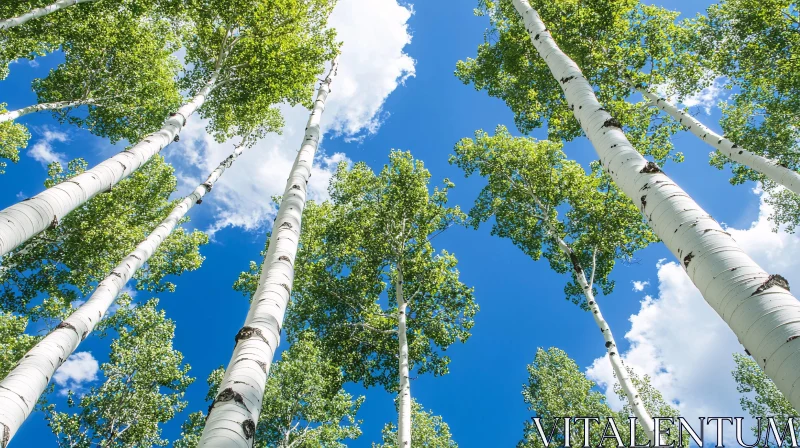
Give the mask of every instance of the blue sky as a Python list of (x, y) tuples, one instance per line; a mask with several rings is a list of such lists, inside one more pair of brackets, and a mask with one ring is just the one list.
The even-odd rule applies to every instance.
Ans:
[[(392, 0), (340, 0), (334, 21), (345, 43), (340, 76), (335, 80), (324, 120), (328, 128), (311, 186), (313, 197), (324, 198), (325, 183), (336, 160), (365, 161), (377, 170), (386, 162), (390, 148), (409, 150), (430, 169), (435, 184), (447, 177), (456, 182), (450, 200), (468, 210), (482, 185), (481, 178), (467, 178), (447, 161), (455, 142), (481, 128), (491, 132), (499, 123), (513, 128), (513, 116), (502, 102), (461, 83), (453, 75), (456, 61), (474, 55), (488, 22), (472, 15), (472, 2), (419, 2), (412, 6)], [(439, 378), (420, 376), (411, 383), (412, 395), (426, 408), (444, 417), (460, 447), (513, 446), (521, 438), (523, 421), (530, 417), (519, 394), (537, 347), (560, 347), (605, 388), (610, 376), (603, 343), (590, 315), (564, 299), (563, 290), (567, 277), (551, 272), (546, 262), (533, 262), (507, 241), (490, 236), (488, 228), (475, 231), (455, 227), (436, 239), (435, 246), (456, 253), (463, 281), (472, 286), (481, 309), (470, 340), (447, 351), (452, 360), (450, 375)], [(189, 389), (187, 411), (164, 427), (164, 437), (175, 440), (186, 414), (207, 407), (205, 378), (211, 370), (228, 362), (235, 336), (247, 313), (248, 301), (230, 287), (251, 260), (258, 260), (272, 208), (270, 198), (281, 191), (308, 112), (286, 108), (287, 128), (282, 137), (272, 136), (241, 157), (202, 204), (191, 212), (193, 227), (214, 230), (213, 242), (201, 249), (207, 260), (201, 269), (173, 280), (178, 286), (176, 293), (160, 295), (161, 305), (177, 324), (175, 346), (182, 351), (197, 380)], [(640, 252), (634, 263), (618, 266), (613, 275), (618, 288), (599, 302), (630, 366), (654, 376), (654, 382), (684, 415), (743, 415), (731, 377), (731, 352), (741, 351), (734, 336), (707, 306), (661, 243)], [(754, 185), (731, 187), (727, 174), (708, 166), (709, 148), (688, 133), (676, 135), (675, 146), (687, 156), (684, 164), (667, 166), (665, 171), (717, 220), (729, 225), (734, 236), (769, 272), (781, 272), (791, 280), (798, 265), (786, 255), (800, 246), (797, 236), (771, 233)], [(41, 191), (47, 171), (38, 159), (84, 157), (93, 165), (121, 149), (78, 129), (60, 126), (45, 114), (24, 117), (33, 135), (28, 151), (0, 177), (0, 208)], [(200, 119), (192, 119), (179, 144), (171, 145), (164, 153), (178, 168), (181, 194), (187, 192), (232, 149), (231, 143), (216, 144), (204, 136)], [(13, 64), (9, 78), (0, 83), (0, 98), (11, 110), (36, 102), (29, 83), (59, 62), (58, 54)], [(360, 412), (365, 435), (348, 446), (369, 448), (385, 423), (396, 419), (392, 394), (376, 389), (365, 391), (351, 383), (346, 389), (368, 397)], [(14, 439), (15, 446), (57, 446), (41, 414), (33, 414)], [(713, 106), (724, 92), (708, 91), (710, 116), (700, 104), (691, 111), (718, 130), (719, 110)], [(568, 156), (587, 164), (596, 154), (584, 138), (565, 146)], [(104, 362), (110, 341), (92, 336), (78, 350)], [(675, 0), (659, 3), (690, 16), (712, 2)], [(58, 385), (53, 401), (63, 403)], [(84, 388), (98, 383), (80, 381)], [(140, 292), (137, 301), (149, 298)]]

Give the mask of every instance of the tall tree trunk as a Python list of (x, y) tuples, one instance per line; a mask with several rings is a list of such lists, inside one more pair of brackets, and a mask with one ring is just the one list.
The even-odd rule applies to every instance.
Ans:
[(764, 175), (768, 178), (797, 194), (800, 194), (800, 173), (780, 165), (774, 160), (749, 152), (723, 136), (716, 133), (699, 121), (684, 111), (680, 110), (664, 98), (659, 97), (643, 88), (632, 86), (657, 107), (684, 125), (688, 130), (706, 143), (734, 161)]
[(408, 307), (403, 294), (403, 277), (402, 270), (398, 268), (398, 275), (395, 288), (398, 307), (399, 371), (398, 419), (397, 446), (400, 448), (411, 448), (411, 395), (410, 388), (409, 359), (407, 336), (407, 311)]
[(84, 105), (94, 104), (96, 102), (92, 99), (86, 99), (88, 100), (66, 101), (43, 103), (37, 104), (0, 114), (0, 123), (8, 121), (12, 121), (29, 114), (43, 111), (63, 109), (73, 107)]
[(273, 227), (268, 250), (262, 265), (262, 271), (245, 323), (235, 337), (236, 344), (218, 393), (209, 411), (199, 447), (237, 447), (248, 448), (253, 445), (256, 425), (261, 409), (267, 375), (280, 341), (280, 334), (286, 309), (289, 303), (294, 276), (294, 264), (301, 230), (302, 214), (306, 204), (307, 185), (320, 138), (320, 121), (338, 63), (335, 59), (326, 78), (321, 84), (307, 125), (303, 142), (292, 167)]
[(3, 20), (0, 20), (0, 30), (7, 29), (21, 25), (32, 19), (39, 18), (67, 7), (81, 3), (92, 2), (97, 0), (59, 0), (49, 5), (44, 7), (34, 9), (20, 16)]
[[(548, 220), (542, 218), (541, 223), (547, 228), (547, 233), (556, 241), (559, 248), (571, 261), (572, 269), (576, 279), (582, 290), (595, 321), (604, 337), (606, 350), (609, 356), (609, 361), (635, 416), (636, 416), (650, 441), (655, 441), (654, 421), (642, 402), (637, 388), (633, 383), (627, 370), (618, 352), (617, 346), (610, 327), (603, 317), (598, 303), (593, 293), (594, 274), (596, 267), (596, 262), (593, 257), (592, 273), (591, 280), (587, 280), (586, 275), (571, 247), (559, 235), (556, 229)], [(547, 209), (534, 193), (529, 193), (541, 210)]]
[(96, 195), (109, 189), (138, 169), (170, 143), (176, 141), (189, 116), (202, 106), (210, 92), (215, 88), (220, 66), (200, 92), (168, 118), (160, 130), (146, 137), (136, 145), (106, 160), (93, 168), (48, 189), (43, 192), (0, 211), (0, 257), (49, 227), (56, 226), (64, 216)]
[(243, 151), (244, 145), (240, 144), (209, 176), (207, 180), (175, 206), (169, 215), (128, 255), (124, 258), (98, 286), (90, 298), (29, 351), (15, 368), (0, 383), (0, 448), (4, 448), (31, 412), (55, 372), (77, 348), (81, 341), (86, 338), (112, 305), (125, 285), (140, 267), (148, 260), (186, 214), (195, 204), (199, 204), (223, 173)]
[(538, 15), (526, 0), (512, 0), (523, 19), (533, 44), (563, 89), (568, 103), (599, 156), (604, 168), (624, 193), (635, 201), (654, 231), (685, 268), (690, 278), (710, 305), (732, 329), (741, 342), (795, 407), (800, 409), (800, 302), (789, 292), (786, 280), (778, 275), (770, 275), (760, 268), (710, 216), (652, 162), (648, 162), (632, 146), (622, 131), (619, 122), (601, 107), (595, 96), (593, 88), (583, 76), (578, 66), (560, 50)]

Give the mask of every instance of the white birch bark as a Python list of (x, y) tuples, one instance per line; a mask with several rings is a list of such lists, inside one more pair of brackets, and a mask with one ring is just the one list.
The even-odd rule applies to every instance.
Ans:
[(32, 19), (39, 18), (67, 7), (83, 3), (92, 2), (97, 0), (59, 0), (49, 5), (41, 8), (36, 8), (22, 15), (16, 17), (3, 20), (0, 20), (0, 30), (7, 29), (21, 25)]
[(274, 224), (267, 253), (262, 264), (262, 271), (245, 323), (235, 337), (236, 344), (218, 393), (209, 411), (199, 447), (249, 448), (253, 446), (256, 426), (262, 406), (263, 395), (269, 370), (279, 344), (285, 311), (289, 303), (294, 276), (294, 265), (301, 228), (302, 214), (306, 204), (307, 186), (321, 134), (320, 121), (338, 64), (335, 59), (327, 76), (320, 86), (307, 124), (303, 142), (290, 172)]
[(397, 445), (400, 448), (411, 448), (411, 394), (410, 390), (409, 357), (407, 337), (407, 313), (408, 305), (404, 298), (403, 291), (403, 278), (402, 269), (398, 267), (398, 275), (395, 286), (398, 309), (399, 371), (399, 389)]
[(8, 207), (0, 212), (0, 257), (49, 227), (56, 226), (64, 216), (96, 195), (109, 189), (138, 169), (165, 147), (177, 139), (189, 116), (202, 106), (210, 92), (214, 89), (219, 73), (219, 66), (205, 86), (187, 103), (170, 116), (160, 130), (146, 137), (136, 145), (102, 162), (93, 168), (54, 186), (35, 196)]
[(63, 109), (73, 107), (84, 105), (94, 104), (95, 100), (89, 99), (87, 100), (66, 101), (43, 103), (36, 104), (0, 114), (0, 123), (8, 121), (12, 121), (29, 114), (43, 111)]
[(775, 161), (740, 148), (737, 144), (713, 131), (698, 120), (666, 100), (642, 88), (632, 86), (655, 106), (677, 120), (697, 137), (732, 160), (764, 175), (773, 181), (785, 187), (796, 194), (800, 194), (800, 173), (780, 165)]
[(537, 13), (526, 0), (512, 0), (522, 17), (533, 44), (564, 91), (566, 100), (585, 133), (594, 146), (605, 169), (623, 192), (634, 200), (653, 230), (681, 263), (707, 302), (731, 328), (745, 347), (794, 407), (800, 408), (800, 302), (788, 291), (788, 283), (780, 275), (769, 275), (747, 256), (728, 233), (664, 173), (632, 147), (616, 121), (597, 101), (593, 89), (574, 62), (559, 49)]
[[(576, 279), (582, 290), (594, 319), (603, 336), (610, 363), (632, 410), (648, 437), (650, 441), (655, 441), (655, 434), (654, 421), (642, 402), (637, 388), (633, 383), (627, 370), (618, 352), (617, 346), (610, 327), (603, 317), (598, 303), (593, 293), (594, 272), (596, 265), (592, 265), (592, 280), (587, 280), (585, 272), (578, 262), (571, 247), (560, 237), (557, 231), (544, 216), (540, 221), (547, 229), (547, 233), (556, 241), (559, 248), (571, 261), (572, 269)], [(541, 210), (547, 210), (537, 196), (528, 192)]]
[(123, 288), (136, 272), (154, 253), (160, 245), (172, 232), (178, 223), (195, 204), (199, 204), (224, 172), (243, 151), (244, 144), (240, 144), (209, 176), (205, 182), (197, 186), (195, 190), (176, 205), (168, 216), (129, 254), (124, 258), (98, 286), (90, 298), (28, 352), (14, 369), (0, 383), (0, 448), (4, 448), (33, 410), (38, 399), (47, 386), (54, 373), (92, 331), (117, 298)]

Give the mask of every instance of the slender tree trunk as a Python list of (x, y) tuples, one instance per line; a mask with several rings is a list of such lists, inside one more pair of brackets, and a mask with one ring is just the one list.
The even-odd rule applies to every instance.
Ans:
[(84, 105), (94, 104), (95, 101), (91, 99), (85, 100), (67, 101), (44, 103), (37, 104), (0, 114), (0, 123), (8, 121), (12, 121), (29, 114), (43, 111), (63, 109), (73, 107)]
[(37, 8), (17, 17), (1, 20), (0, 21), (0, 30), (7, 29), (21, 25), (32, 19), (39, 18), (67, 7), (83, 3), (92, 2), (97, 0), (59, 0), (49, 5), (41, 8)]
[[(638, 391), (631, 379), (618, 352), (617, 346), (610, 327), (603, 317), (598, 303), (593, 293), (594, 271), (597, 267), (594, 262), (592, 268), (592, 280), (587, 280), (585, 272), (579, 263), (572, 249), (559, 235), (556, 229), (545, 219), (541, 219), (542, 224), (547, 228), (548, 234), (555, 239), (561, 251), (570, 258), (573, 272), (578, 283), (581, 287), (588, 305), (596, 323), (604, 337), (606, 348), (612, 368), (635, 415), (651, 441), (655, 441), (654, 421), (642, 402)], [(541, 210), (547, 210), (536, 195), (529, 193)]]
[(397, 446), (400, 448), (411, 448), (411, 395), (410, 388), (409, 359), (407, 336), (407, 303), (404, 298), (403, 291), (403, 279), (402, 270), (398, 268), (398, 276), (396, 282), (396, 297), (398, 305), (399, 372), (399, 389)]
[(618, 122), (605, 111), (596, 99), (593, 88), (583, 76), (578, 66), (560, 50), (539, 17), (526, 0), (512, 0), (522, 17), (533, 44), (563, 89), (568, 103), (599, 156), (602, 165), (622, 191), (636, 203), (654, 231), (685, 268), (690, 278), (710, 305), (732, 329), (742, 343), (795, 408), (800, 408), (800, 302), (789, 292), (786, 280), (778, 275), (770, 275), (760, 268), (710, 216), (652, 162), (648, 162), (632, 146), (622, 131)]
[(279, 344), (285, 311), (289, 303), (294, 276), (294, 265), (301, 228), (302, 215), (306, 202), (307, 186), (320, 137), (320, 122), (332, 80), (338, 65), (335, 59), (326, 78), (321, 84), (306, 129), (302, 144), (291, 170), (272, 231), (268, 250), (262, 265), (262, 272), (244, 325), (235, 337), (236, 344), (218, 393), (209, 411), (199, 447), (237, 447), (248, 448), (253, 445), (256, 425), (261, 409), (268, 372)]
[(139, 268), (148, 260), (186, 214), (195, 204), (199, 204), (222, 174), (243, 151), (244, 145), (240, 144), (209, 176), (207, 180), (175, 206), (169, 215), (129, 255), (124, 258), (98, 286), (90, 298), (29, 351), (15, 368), (0, 383), (0, 448), (5, 448), (7, 443), (34, 409), (36, 402), (47, 386), (54, 373), (92, 331), (114, 302), (125, 285)]
[(138, 169), (165, 147), (177, 139), (189, 116), (202, 106), (210, 92), (215, 88), (219, 70), (212, 75), (209, 81), (197, 95), (168, 118), (160, 130), (146, 137), (136, 145), (106, 160), (93, 168), (48, 189), (43, 192), (0, 211), (0, 257), (49, 227), (56, 226), (63, 217), (96, 195), (109, 189)]
[(643, 404), (638, 390), (631, 379), (628, 371), (618, 352), (617, 346), (610, 327), (603, 317), (599, 306), (592, 290), (592, 286), (587, 281), (582, 271), (574, 271), (579, 284), (583, 289), (588, 304), (596, 323), (604, 337), (606, 348), (612, 368), (634, 414), (636, 416), (650, 441), (656, 441), (653, 418)]
[(774, 160), (749, 152), (723, 136), (716, 133), (699, 121), (684, 111), (679, 109), (668, 101), (642, 88), (634, 86), (633, 87), (654, 105), (684, 125), (688, 130), (706, 143), (734, 161), (764, 175), (773, 181), (785, 187), (796, 194), (800, 194), (800, 173), (780, 165)]

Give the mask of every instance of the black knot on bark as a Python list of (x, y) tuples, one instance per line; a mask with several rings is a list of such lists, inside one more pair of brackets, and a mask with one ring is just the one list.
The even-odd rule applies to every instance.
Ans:
[(292, 229), (292, 227), (291, 223), (287, 222), (285, 222), (280, 225), (280, 228), (283, 228)]
[(261, 368), (264, 373), (267, 373), (267, 366), (266, 362), (259, 361), (255, 360), (256, 364)]
[(578, 257), (572, 252), (570, 252), (569, 255), (574, 271), (578, 272), (578, 273), (582, 272), (582, 268), (579, 261)]
[(242, 395), (231, 388), (227, 388), (218, 394), (216, 398), (209, 408), (209, 415), (216, 404), (229, 401), (233, 401), (248, 410)]
[(768, 279), (763, 283), (755, 290), (751, 296), (761, 293), (774, 286), (776, 286), (785, 289), (786, 291), (790, 291), (789, 283), (785, 278), (777, 274), (772, 274), (774, 275), (769, 275)]
[(647, 203), (646, 198), (648, 196), (644, 195), (640, 197), (640, 200), (642, 205), (642, 209), (643, 211), (646, 207)]
[(572, 75), (574, 76), (562, 77), (560, 80), (561, 83), (564, 84), (576, 78), (576, 76)]
[(58, 227), (59, 223), (58, 217), (55, 214), (52, 221), (51, 220), (50, 229), (54, 229)]
[(78, 332), (76, 328), (71, 324), (67, 322), (63, 321), (57, 325), (56, 328), (56, 329), (60, 329), (67, 328), (73, 330), (77, 335), (78, 333)]
[(202, 198), (201, 198), (197, 200), (196, 203), (196, 204), (200, 205), (198, 204), (202, 204), (203, 200), (202, 202)]
[(602, 107), (601, 107), (597, 110), (600, 111), (608, 111), (606, 108)]
[(205, 187), (206, 191), (206, 192), (210, 192), (212, 190), (213, 186), (210, 182), (204, 182), (202, 185)]
[(180, 136), (178, 135), (176, 135), (173, 140), (175, 142), (179, 142), (180, 138)]
[(534, 36), (534, 40), (538, 40), (540, 36), (540, 34), (537, 34)]
[(1, 423), (3, 432), (2, 439), (0, 439), (0, 447), (5, 448), (6, 448), (10, 439), (9, 428), (6, 424), (2, 423)]
[(800, 335), (796, 335), (789, 337), (786, 342), (788, 343), (789, 342), (796, 339), (800, 338)]
[(609, 341), (605, 343), (605, 347), (608, 348), (612, 346), (613, 345), (611, 341)]
[(640, 173), (647, 174), (661, 173), (662, 171), (655, 162), (649, 161), (648, 161), (644, 167), (640, 170)]
[(291, 189), (295, 189), (299, 190), (301, 189), (299, 185), (292, 185)]
[(255, 433), (255, 425), (252, 419), (247, 419), (242, 423), (242, 427), (245, 438), (249, 440), (249, 439), (254, 438), (253, 437)]
[(608, 118), (603, 124), (603, 127), (615, 127), (620, 129), (622, 128), (622, 124), (615, 118), (613, 117)]
[(242, 340), (253, 338), (258, 338), (267, 343), (267, 341), (260, 329), (247, 326), (243, 326), (239, 331), (235, 337), (235, 342), (237, 343)]
[(82, 341), (85, 340), (85, 339), (88, 335), (88, 331), (84, 331), (82, 335), (81, 334), (81, 339)]
[(280, 255), (282, 256), (279, 256), (278, 260), (288, 262), (286, 263), (291, 263), (291, 261), (289, 257), (284, 255)]
[(739, 145), (735, 144), (732, 146), (732, 150), (734, 148), (738, 148), (738, 146)]
[(693, 253), (691, 252), (685, 256), (683, 260), (685, 267), (688, 268), (688, 266), (691, 261), (694, 257)]
[(744, 350), (747, 355), (750, 356), (751, 356), (751, 354), (745, 347), (745, 350)]

